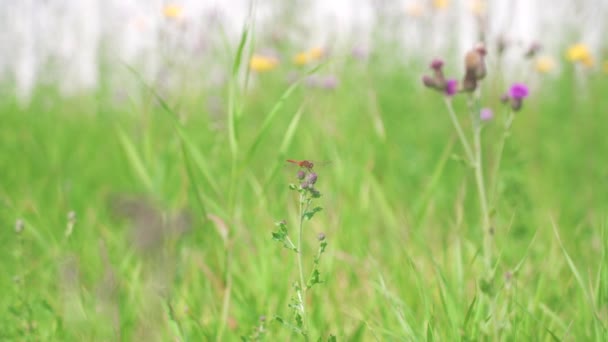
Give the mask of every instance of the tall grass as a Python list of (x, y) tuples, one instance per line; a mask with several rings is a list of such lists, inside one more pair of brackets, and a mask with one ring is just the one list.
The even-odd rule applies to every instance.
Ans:
[[(313, 89), (302, 83), (286, 85), (287, 64), (269, 74), (253, 75), (246, 92), (236, 80), (223, 91), (224, 112), (216, 117), (203, 109), (210, 97), (197, 91), (159, 95), (150, 84), (122, 103), (109, 92), (65, 99), (49, 88), (38, 88), (29, 107), (23, 108), (9, 98), (0, 104), (2, 123), (0, 134), (2, 180), (0, 184), (1, 256), (0, 338), (4, 340), (237, 340), (260, 327), (260, 316), (287, 315), (292, 289), (284, 284), (299, 277), (288, 250), (277, 248), (271, 236), (276, 218), (297, 220), (299, 208), (287, 186), (295, 171), (285, 167), (284, 158), (328, 160), (332, 163), (315, 169), (322, 179), (324, 211), (305, 227), (312, 232), (324, 232), (331, 241), (320, 267), (326, 283), (310, 294), (306, 323), (325, 340), (332, 333), (339, 340), (480, 340), (497, 338), (488, 327), (478, 282), (484, 271), (475, 179), (452, 154), (463, 154), (439, 98), (417, 84), (425, 65), (407, 69), (386, 51), (375, 51), (367, 63), (348, 59), (323, 67), (341, 75), (340, 86), (334, 90)], [(588, 75), (586, 90), (578, 92), (571, 72), (543, 80), (513, 124), (495, 189), (495, 247), (497, 276), (492, 285), (496, 302), (497, 333), (500, 340), (606, 340), (608, 319), (607, 233), (608, 171), (603, 155), (608, 155), (608, 140), (604, 139), (608, 103), (602, 100), (608, 81), (603, 75)], [(264, 325), (266, 340), (298, 340), (296, 335), (267, 320)], [(500, 141), (502, 129), (496, 121), (483, 128), (483, 142)], [(234, 74), (244, 75), (248, 50), (241, 45), (233, 68)], [(315, 235), (302, 241), (304, 250), (315, 250)], [(484, 101), (497, 103), (499, 94), (484, 90)], [(457, 112), (466, 112), (466, 101), (457, 98), (453, 103)], [(15, 232), (15, 221), (23, 220), (23, 231)], [(483, 155), (491, 161), (495, 153), (487, 149)], [(71, 235), (64, 234), (70, 221), (73, 225)], [(181, 98), (179, 109), (173, 99)]]

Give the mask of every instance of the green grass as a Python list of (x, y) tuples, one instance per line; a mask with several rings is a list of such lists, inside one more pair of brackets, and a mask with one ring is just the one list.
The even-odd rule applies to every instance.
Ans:
[[(588, 87), (578, 88), (570, 71), (542, 81), (517, 117), (502, 159), (496, 213), (496, 278), (487, 286), (496, 304), (496, 317), (489, 317), (480, 284), (483, 273), (477, 192), (471, 172), (450, 156), (463, 154), (439, 94), (422, 88), (418, 80), (427, 63), (412, 63), (406, 68), (389, 55), (374, 55), (368, 65), (349, 60), (327, 63), (318, 73), (338, 72), (342, 82), (335, 91), (314, 89), (301, 85), (291, 88), (284, 82), (289, 66), (261, 75), (251, 75), (251, 85), (245, 92), (235, 83), (223, 89), (176, 91), (158, 98), (141, 83), (124, 99), (117, 99), (108, 87), (95, 94), (62, 99), (54, 89), (40, 87), (26, 108), (9, 98), (0, 103), (1, 128), (0, 239), (5, 243), (0, 252), (0, 340), (217, 340), (234, 341), (251, 333), (265, 315), (268, 341), (300, 340), (271, 319), (276, 315), (289, 318), (289, 301), (298, 272), (292, 253), (271, 240), (275, 220), (297, 221), (298, 199), (288, 188), (296, 171), (283, 165), (286, 158), (328, 160), (332, 163), (318, 168), (321, 212), (305, 226), (305, 265), (310, 271), (318, 232), (325, 232), (329, 244), (319, 267), (325, 283), (317, 286), (306, 298), (312, 339), (333, 334), (340, 341), (465, 340), (606, 340), (608, 336), (608, 176), (607, 101), (608, 78), (598, 74), (588, 75)], [(483, 130), (486, 160), (491, 160), (501, 132), (496, 121)], [(482, 100), (499, 112), (498, 90), (508, 85), (497, 84), (491, 69)], [(220, 94), (223, 112), (219, 114), (206, 110), (212, 94)], [(454, 104), (466, 127), (466, 101), (458, 97)], [(77, 214), (73, 234), (65, 236), (69, 211)], [(13, 229), (16, 219), (24, 219), (24, 231), (17, 235)], [(235, 73), (242, 72), (242, 62), (237, 59)]]

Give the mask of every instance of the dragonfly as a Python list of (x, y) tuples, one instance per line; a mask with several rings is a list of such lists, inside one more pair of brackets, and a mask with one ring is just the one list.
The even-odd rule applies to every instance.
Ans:
[(306, 169), (309, 171), (313, 171), (312, 170), (315, 165), (324, 165), (330, 163), (328, 162), (314, 162), (310, 160), (298, 160), (288, 159), (287, 162), (296, 165), (301, 168)]

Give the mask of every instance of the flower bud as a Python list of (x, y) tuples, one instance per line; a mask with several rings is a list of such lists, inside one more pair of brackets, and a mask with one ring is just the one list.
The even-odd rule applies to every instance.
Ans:
[(303, 170), (299, 170), (296, 175), (297, 179), (302, 180), (305, 178), (306, 174)]
[(483, 121), (488, 121), (492, 119), (494, 115), (492, 110), (488, 108), (482, 108), (480, 112), (480, 119)]
[(523, 100), (520, 98), (512, 98), (511, 105), (511, 109), (512, 107), (513, 111), (518, 111), (522, 108), (523, 104)]
[(457, 80), (455, 80), (451, 79), (453, 80), (448, 80), (446, 83), (445, 90), (445, 94), (448, 96), (453, 96), (457, 93), (458, 89), (458, 84)]
[(437, 89), (438, 87), (437, 83), (433, 77), (426, 75), (424, 77), (423, 75), (422, 81), (425, 86), (430, 88)]
[(311, 172), (308, 177), (308, 182), (311, 184), (315, 184), (317, 180), (318, 177), (316, 173), (315, 172)]
[(487, 52), (483, 44), (478, 44), (474, 49), (468, 52), (465, 56), (465, 80), (464, 82), (466, 85), (465, 89), (471, 91), (476, 88), (476, 81), (482, 80), (486, 75), (485, 56)]

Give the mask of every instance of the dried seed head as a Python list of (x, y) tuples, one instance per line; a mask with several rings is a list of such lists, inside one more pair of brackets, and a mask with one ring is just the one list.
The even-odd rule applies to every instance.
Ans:
[(21, 219), (17, 219), (15, 223), (15, 232), (19, 234), (23, 231), (24, 227), (24, 221)]
[(475, 48), (468, 52), (465, 56), (465, 80), (470, 80), (468, 85), (473, 85), (470, 81), (474, 80), (477, 81), (483, 79), (486, 75), (485, 59), (484, 58), (487, 53), (484, 45), (480, 43)]
[(532, 58), (536, 56), (542, 49), (542, 45), (538, 42), (533, 42), (528, 48), (524, 56), (527, 58)]
[(69, 211), (67, 215), (68, 222), (73, 224), (74, 223), (76, 222), (76, 215), (75, 211)]

